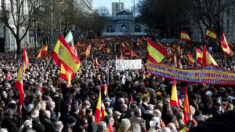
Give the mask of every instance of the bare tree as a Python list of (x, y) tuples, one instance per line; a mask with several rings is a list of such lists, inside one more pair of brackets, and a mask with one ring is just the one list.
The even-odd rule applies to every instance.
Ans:
[(235, 1), (233, 0), (194, 0), (194, 6), (192, 11), (192, 15), (194, 19), (194, 21), (198, 24), (201, 29), (203, 25), (205, 27), (208, 29), (213, 29), (217, 34), (221, 34), (222, 31), (223, 33), (223, 12), (230, 7), (230, 6), (235, 4)]
[(4, 22), (6, 26), (10, 31), (13, 35), (16, 40), (17, 48), (17, 53), (19, 56), (20, 52), (20, 48), (22, 43), (21, 43), (22, 41), (25, 37), (26, 36), (32, 22), (32, 17), (34, 10), (40, 6), (40, 0), (1, 0), (1, 14), (3, 18)]

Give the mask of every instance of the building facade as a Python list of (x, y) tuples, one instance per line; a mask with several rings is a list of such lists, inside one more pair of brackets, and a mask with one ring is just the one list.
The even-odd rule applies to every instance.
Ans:
[(77, 8), (87, 13), (92, 13), (92, 4), (93, 0), (74, 0), (74, 4), (78, 7)]
[(135, 21), (135, 17), (131, 14), (133, 13), (126, 10), (123, 10), (119, 12), (114, 16), (110, 17), (108, 17), (108, 22), (104, 28), (102, 35), (105, 36), (122, 36), (126, 35), (133, 36), (146, 36), (148, 32), (148, 28), (147, 25), (137, 21)]
[(116, 16), (117, 13), (124, 9), (124, 3), (122, 2), (112, 2), (112, 16)]

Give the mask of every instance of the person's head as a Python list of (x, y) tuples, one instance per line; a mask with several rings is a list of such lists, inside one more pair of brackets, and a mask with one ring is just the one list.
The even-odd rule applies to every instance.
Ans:
[(129, 107), (125, 104), (122, 104), (121, 106), (121, 110), (122, 112), (126, 112), (128, 108)]
[(107, 124), (103, 121), (99, 122), (99, 123), (97, 127), (97, 132), (106, 132), (107, 130)]
[(155, 116), (161, 118), (161, 114), (162, 115), (160, 111), (161, 110), (155, 109), (154, 112)]
[(96, 122), (95, 121), (95, 120), (94, 116), (90, 116), (87, 118), (88, 124)]
[(130, 120), (128, 119), (122, 119), (121, 123), (119, 127), (120, 130), (124, 132), (128, 131), (130, 129), (131, 125)]
[(37, 109), (33, 109), (31, 113), (31, 117), (35, 118), (39, 117), (39, 110)]
[(24, 128), (28, 129), (32, 128), (32, 120), (26, 120), (23, 125), (24, 125)]
[(177, 120), (183, 120), (184, 118), (184, 114), (182, 112), (178, 112), (176, 116), (177, 118)]
[(62, 132), (63, 127), (63, 123), (61, 121), (57, 121), (55, 124), (56, 129), (58, 132)]
[(138, 108), (134, 110), (134, 116), (141, 117), (141, 110)]
[(120, 104), (124, 104), (125, 103), (125, 99), (123, 98), (119, 98), (119, 102)]
[(150, 99), (150, 98), (151, 97), (147, 96), (143, 98), (143, 102), (145, 103), (149, 103)]
[(117, 119), (121, 119), (120, 118), (122, 114), (118, 111), (115, 111), (114, 113), (114, 117)]
[(13, 118), (14, 112), (12, 109), (7, 109), (4, 113), (4, 118)]
[(74, 126), (75, 125), (77, 121), (75, 117), (71, 116), (68, 117), (68, 124), (69, 122), (70, 126)]
[(172, 130), (176, 130), (176, 127), (174, 123), (171, 122), (167, 124), (167, 127), (171, 129)]
[(86, 114), (87, 116), (91, 116), (92, 114), (92, 110), (90, 109), (86, 109)]
[(47, 104), (49, 109), (55, 109), (55, 102), (53, 101), (48, 101)]

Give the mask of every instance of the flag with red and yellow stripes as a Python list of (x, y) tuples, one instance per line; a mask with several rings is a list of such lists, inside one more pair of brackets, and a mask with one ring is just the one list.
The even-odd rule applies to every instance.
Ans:
[(101, 85), (99, 88), (99, 95), (96, 108), (95, 115), (95, 124), (98, 124), (100, 121), (101, 116), (100, 118), (101, 114)]
[(23, 104), (24, 97), (25, 93), (24, 95), (23, 80), (23, 73), (22, 66), (20, 66), (17, 74), (17, 78), (14, 86), (19, 92), (19, 103), (20, 107), (19, 114), (22, 114), (21, 109), (21, 108)]
[(216, 39), (216, 33), (213, 31), (209, 29), (206, 31), (206, 36), (207, 38)]
[(186, 32), (182, 31), (181, 34), (181, 40), (184, 41), (189, 42), (190, 41), (190, 37), (189, 36)]
[(155, 44), (149, 37), (148, 39), (147, 54), (148, 60), (150, 60), (150, 62), (155, 63), (153, 64), (159, 63), (164, 59), (167, 54), (167, 51), (157, 44)]
[(173, 82), (171, 94), (171, 98), (170, 103), (171, 107), (175, 106), (179, 107), (179, 101), (178, 94), (176, 86), (176, 82), (174, 79)]
[(224, 52), (228, 55), (233, 56), (233, 52), (230, 48), (228, 44), (225, 36), (223, 32), (221, 38), (221, 47)]
[(188, 53), (187, 56), (188, 54), (188, 59), (191, 65), (192, 64), (193, 65), (195, 61), (189, 51)]
[(185, 90), (184, 103), (183, 107), (184, 121), (186, 125), (190, 119), (189, 118), (188, 114), (191, 114), (190, 105), (189, 104), (187, 91), (187, 87), (185, 87)]
[(43, 46), (38, 53), (37, 58), (38, 59), (39, 59), (43, 56), (42, 55), (47, 53), (48, 48), (48, 44), (47, 44), (43, 45)]
[(86, 50), (85, 55), (87, 61), (91, 50), (91, 45), (90, 43)]
[(65, 69), (62, 63), (61, 65), (61, 71), (60, 78), (68, 82), (70, 89), (72, 87), (71, 82), (71, 81), (74, 77), (74, 75), (72, 71), (68, 69), (68, 70)]
[(29, 59), (28, 61), (27, 53), (24, 47), (23, 52), (23, 62), (24, 60), (23, 72), (25, 72), (29, 64)]
[(108, 91), (108, 87), (107, 86), (105, 82), (104, 87), (104, 94), (106, 97), (108, 92), (106, 91)]
[(203, 62), (203, 53), (198, 47), (196, 50), (196, 56), (197, 62), (198, 64), (202, 64)]
[(218, 65), (214, 59), (211, 55), (207, 50), (205, 45), (204, 44), (203, 57), (203, 62), (204, 66), (211, 65), (218, 66)]
[(72, 74), (72, 76), (77, 72), (80, 67), (81, 63), (77, 56), (74, 53), (71, 48), (67, 43), (63, 37), (64, 36), (60, 35), (58, 40), (56, 44), (52, 53), (52, 57), (53, 59), (60, 68), (62, 63), (63, 64), (63, 68), (64, 67), (66, 71), (70, 71)]

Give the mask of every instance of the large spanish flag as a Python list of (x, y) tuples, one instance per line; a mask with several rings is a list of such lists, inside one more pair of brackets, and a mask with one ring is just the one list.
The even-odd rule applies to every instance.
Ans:
[(38, 59), (42, 57), (42, 55), (47, 53), (48, 49), (48, 44), (47, 44), (43, 45), (43, 46), (38, 53), (37, 58)]
[(23, 80), (23, 71), (21, 66), (20, 66), (18, 71), (17, 78), (15, 84), (15, 86), (14, 86), (19, 92), (19, 101), (20, 109), (19, 113), (22, 114), (21, 110), (22, 104), (23, 106), (24, 95)]
[(170, 103), (171, 107), (175, 106), (179, 107), (179, 100), (176, 86), (176, 82), (177, 81), (173, 80), (173, 84), (171, 94), (171, 98)]
[(24, 47), (23, 52), (23, 57), (24, 65), (23, 72), (25, 72), (29, 64), (29, 59), (28, 61), (27, 53)]
[(202, 64), (203, 62), (203, 53), (198, 47), (196, 50), (196, 56), (197, 62), (198, 64)]
[(155, 44), (149, 37), (148, 39), (147, 54), (148, 60), (151, 60), (149, 61), (155, 64), (159, 63), (164, 59), (167, 54), (167, 51), (157, 44)]
[(207, 38), (216, 39), (216, 33), (213, 31), (209, 29), (206, 31), (206, 36)]
[(186, 125), (190, 119), (189, 118), (188, 114), (191, 114), (190, 105), (189, 104), (187, 91), (187, 87), (185, 87), (185, 91), (184, 102), (183, 110), (184, 116), (184, 121)]
[(188, 55), (187, 53), (188, 57), (188, 59), (191, 65), (192, 64), (193, 65), (195, 61), (190, 53), (188, 51)]
[(230, 48), (228, 44), (225, 36), (223, 32), (222, 34), (221, 39), (221, 47), (224, 52), (228, 55), (232, 56), (233, 54), (233, 52)]
[(61, 71), (60, 78), (68, 82), (70, 89), (72, 87), (71, 82), (71, 81), (74, 77), (74, 75), (72, 71), (68, 70), (65, 69), (62, 63), (61, 66)]
[(205, 45), (204, 44), (203, 57), (203, 62), (204, 66), (211, 65), (218, 66), (218, 64), (216, 62), (207, 50)]
[(181, 40), (184, 41), (185, 41), (189, 42), (190, 41), (190, 37), (189, 36), (186, 32), (182, 31), (181, 34)]
[(63, 37), (64, 36), (60, 35), (58, 40), (56, 44), (52, 53), (52, 57), (53, 59), (60, 68), (62, 63), (64, 67), (67, 71), (69, 71), (73, 73), (73, 74), (76, 73), (80, 66), (80, 64), (81, 64), (79, 59), (78, 58), (71, 49), (71, 48), (67, 43)]
[(101, 114), (101, 85), (99, 88), (99, 95), (96, 108), (95, 115), (95, 124), (98, 124), (100, 122)]

